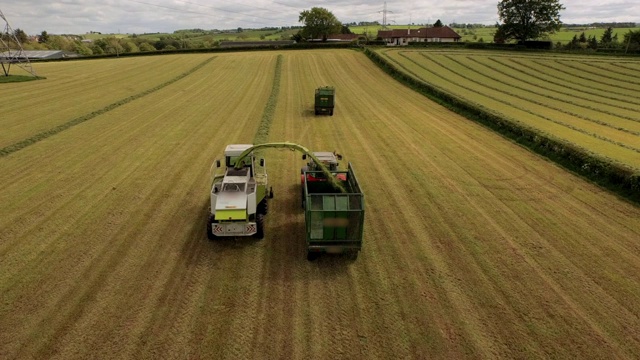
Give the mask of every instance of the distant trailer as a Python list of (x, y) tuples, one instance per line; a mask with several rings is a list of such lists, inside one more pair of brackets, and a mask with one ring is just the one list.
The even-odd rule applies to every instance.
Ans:
[(324, 86), (316, 89), (315, 94), (315, 102), (314, 107), (315, 111), (315, 115), (323, 114), (324, 113), (333, 116), (334, 109), (335, 105), (335, 88), (330, 86)]

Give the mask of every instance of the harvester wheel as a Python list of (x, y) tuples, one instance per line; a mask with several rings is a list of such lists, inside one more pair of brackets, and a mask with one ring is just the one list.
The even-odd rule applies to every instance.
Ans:
[(348, 257), (349, 260), (353, 261), (357, 260), (359, 253), (359, 251), (358, 250), (354, 250), (349, 252)]
[(264, 237), (264, 214), (257, 214), (256, 218), (257, 228), (257, 232), (253, 236), (257, 239), (263, 239)]
[(207, 222), (207, 238), (210, 240), (214, 240), (215, 238), (212, 227), (213, 221), (213, 216), (209, 215)]
[(266, 198), (259, 203), (257, 211), (260, 214), (266, 215), (268, 212), (268, 203)]
[(329, 115), (332, 116), (333, 116), (333, 109), (331, 109)]

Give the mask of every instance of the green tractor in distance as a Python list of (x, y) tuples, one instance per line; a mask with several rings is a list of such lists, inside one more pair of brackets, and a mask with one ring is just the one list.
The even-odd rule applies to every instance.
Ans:
[(320, 87), (315, 90), (315, 115), (318, 115), (322, 113), (327, 113), (331, 116), (333, 116), (334, 109), (335, 105), (335, 87), (326, 86), (324, 87)]

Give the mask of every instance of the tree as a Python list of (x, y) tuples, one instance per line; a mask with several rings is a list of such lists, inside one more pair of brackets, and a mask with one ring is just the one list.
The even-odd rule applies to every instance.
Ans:
[(626, 49), (631, 49), (635, 50), (640, 48), (640, 30), (636, 31), (631, 30), (624, 34), (623, 44), (628, 48)]
[(14, 30), (14, 34), (15, 36), (21, 44), (25, 44), (28, 40), (28, 36), (27, 35), (24, 31), (18, 28)]
[(588, 40), (587, 39), (588, 46), (587, 44), (588, 48), (596, 50), (598, 46), (598, 43), (596, 38), (594, 34), (594, 36), (590, 36)]
[(562, 23), (560, 20), (560, 11), (565, 9), (559, 2), (559, 0), (502, 0), (498, 5), (498, 15), (503, 24), (499, 25), (498, 31), (503, 35), (505, 40), (514, 39), (521, 42), (532, 39), (536, 39), (548, 33), (552, 33), (560, 29)]
[(340, 34), (353, 34), (347, 25), (342, 25), (341, 27)]
[(580, 47), (579, 45), (579, 41), (577, 35), (574, 35), (574, 36), (570, 42), (566, 44), (565, 48), (570, 50), (572, 49), (576, 49)]
[[(501, 27), (498, 23), (494, 26), (496, 27), (496, 31), (494, 35), (494, 43), (499, 44), (504, 44), (506, 41), (505, 27)], [(466, 33), (466, 30), (463, 31)]]
[(433, 27), (443, 27), (443, 24), (439, 18), (434, 24)]
[(93, 52), (91, 48), (80, 42), (76, 42), (74, 45), (74, 52), (76, 52), (78, 54), (87, 56), (88, 55), (93, 55)]
[(38, 42), (41, 43), (47, 43), (49, 40), (49, 36), (47, 32), (48, 31), (42, 31), (39, 37), (38, 38)]
[(582, 32), (579, 38), (579, 42), (581, 43), (585, 43), (587, 42), (587, 38), (585, 34), (585, 32)]
[(305, 24), (301, 34), (305, 38), (309, 38), (313, 39), (320, 38), (325, 42), (329, 34), (335, 34), (340, 32), (342, 25), (330, 11), (324, 8), (314, 7), (310, 10), (306, 10), (301, 12), (299, 17), (299, 21)]
[(602, 35), (600, 41), (601, 46), (604, 47), (610, 47), (610, 46), (613, 41), (613, 32), (612, 27), (608, 27)]
[(156, 51), (156, 48), (151, 45), (151, 44), (144, 42), (145, 43), (141, 43), (139, 47), (140, 51), (145, 52), (152, 51)]

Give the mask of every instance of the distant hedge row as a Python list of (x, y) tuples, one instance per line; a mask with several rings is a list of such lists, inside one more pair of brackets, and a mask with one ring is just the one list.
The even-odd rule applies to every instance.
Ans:
[(394, 66), (375, 51), (365, 47), (364, 53), (383, 70), (401, 82), (453, 111), (482, 124), (550, 159), (568, 169), (583, 176), (608, 189), (636, 203), (640, 203), (640, 173), (624, 165), (596, 155), (572, 143), (543, 134), (536, 130), (511, 121), (499, 115), (486, 110), (413, 77)]

